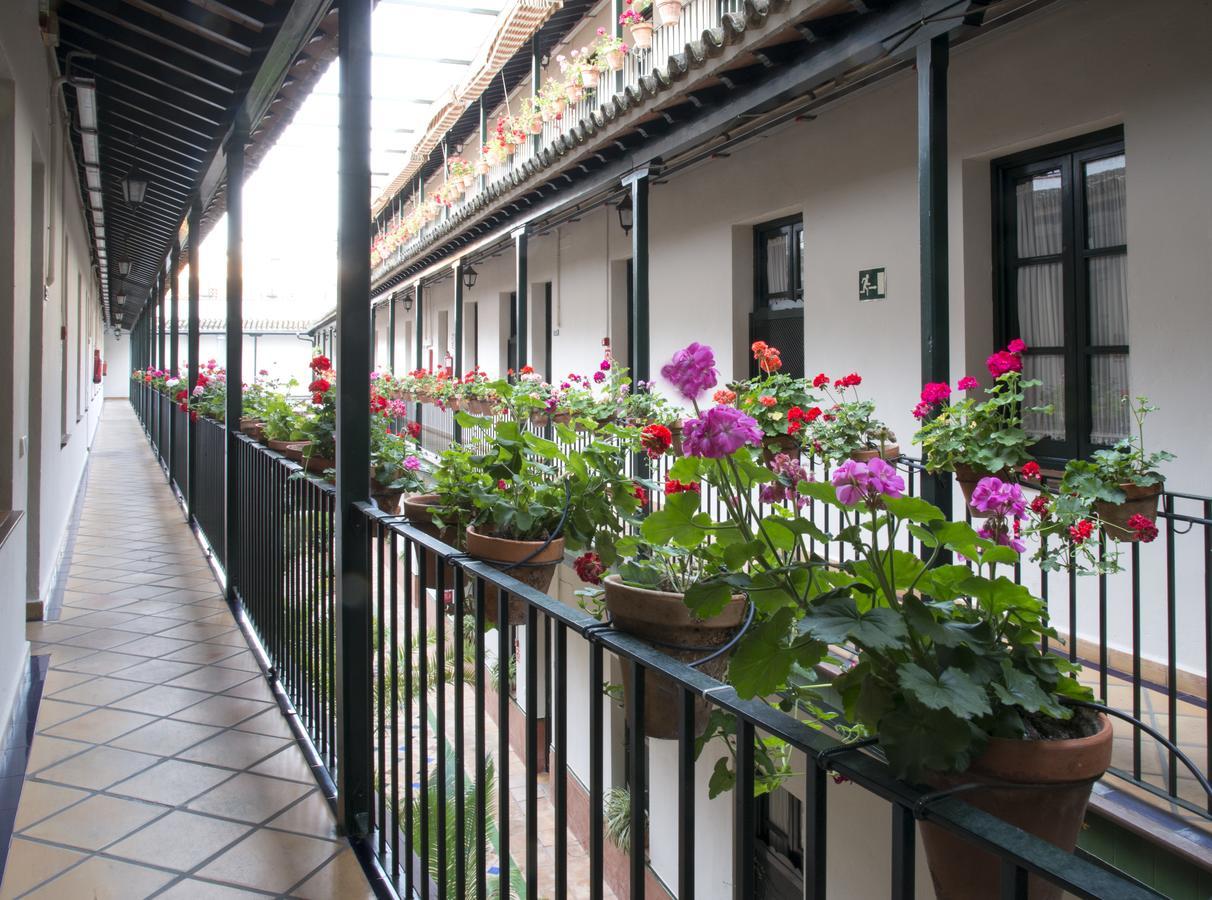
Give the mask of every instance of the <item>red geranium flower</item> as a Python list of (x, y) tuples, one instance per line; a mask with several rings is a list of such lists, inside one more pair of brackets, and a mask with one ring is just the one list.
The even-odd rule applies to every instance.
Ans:
[(310, 368), (314, 371), (326, 371), (331, 369), (331, 362), (328, 357), (321, 354), (313, 357), (310, 364)]
[(419, 439), (422, 431), (422, 427), (420, 423), (416, 422), (410, 422), (407, 426), (408, 434), (415, 439)]
[(1080, 544), (1091, 537), (1093, 533), (1093, 524), (1090, 520), (1082, 519), (1074, 526), (1069, 527), (1070, 537), (1074, 544)]
[(672, 434), (669, 428), (660, 424), (654, 423), (646, 426), (641, 430), (640, 440), (643, 447), (650, 458), (655, 459), (659, 457), (672, 446)]
[(758, 401), (763, 407), (770, 408), (776, 405), (776, 398), (770, 395), (763, 395), (758, 398)]
[(730, 405), (736, 402), (737, 396), (735, 392), (725, 388), (723, 388), (716, 391), (713, 395), (713, 401), (719, 405)]
[(829, 377), (824, 373), (820, 373), (814, 378), (812, 383), (814, 388), (821, 388), (829, 384)]
[(701, 493), (701, 485), (697, 482), (683, 482), (676, 479), (667, 479), (665, 486), (665, 494), (670, 495), (685, 492)]
[(574, 569), (579, 578), (586, 583), (597, 585), (601, 583), (601, 579), (606, 569), (597, 553), (590, 551), (585, 553), (574, 561)]
[(1030, 509), (1042, 520), (1046, 519), (1050, 516), (1049, 503), (1049, 498), (1042, 494), (1036, 497), (1030, 504)]
[(314, 394), (322, 394), (327, 392), (331, 387), (331, 383), (325, 379), (321, 378), (317, 378), (310, 383), (307, 389)]
[(644, 487), (639, 484), (635, 484), (633, 487), (633, 495), (639, 502), (641, 506), (646, 505), (648, 501), (648, 494)]
[(1128, 527), (1133, 530), (1142, 542), (1148, 543), (1157, 538), (1159, 532), (1153, 520), (1142, 514), (1137, 513), (1131, 516), (1127, 522)]
[(840, 380), (843, 387), (855, 387), (861, 384), (862, 380), (861, 376), (856, 373), (850, 373)]
[(1022, 477), (1034, 480), (1038, 480), (1041, 476), (1040, 466), (1036, 461), (1032, 460), (1025, 463), (1020, 467), (1020, 474)]
[(320, 405), (324, 403), (324, 393), (314, 393), (312, 396), (312, 403), (316, 405)]

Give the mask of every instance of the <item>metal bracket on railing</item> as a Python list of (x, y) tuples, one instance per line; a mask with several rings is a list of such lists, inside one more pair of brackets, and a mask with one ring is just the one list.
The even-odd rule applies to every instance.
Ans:
[(967, 782), (927, 793), (918, 798), (913, 807), (913, 812), (915, 820), (924, 820), (927, 815), (927, 807), (934, 802), (960, 794), (983, 789), (1007, 790), (1052, 789), (1062, 786), (1079, 785), (1085, 783), (1094, 784), (1102, 776), (1095, 776), (1090, 778), (1066, 783), (1059, 785), (1055, 783), (980, 782)]
[(868, 746), (878, 743), (878, 737), (869, 737), (850, 743), (827, 749), (816, 756), (816, 762), (819, 768), (828, 770), (828, 762), (833, 758), (851, 751), (856, 751)]

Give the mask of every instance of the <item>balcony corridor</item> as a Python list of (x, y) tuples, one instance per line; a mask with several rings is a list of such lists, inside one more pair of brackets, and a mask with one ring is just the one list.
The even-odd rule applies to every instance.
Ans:
[(336, 837), (334, 819), (224, 600), (201, 549), (185, 523), (128, 402), (109, 401), (93, 448), (82, 508), (67, 547), (60, 588), (45, 621), (27, 626), (33, 654), (50, 656), (0, 894), (0, 900), (19, 897), (86, 898), (235, 898), (271, 895), (306, 898), (373, 897), (349, 845)]

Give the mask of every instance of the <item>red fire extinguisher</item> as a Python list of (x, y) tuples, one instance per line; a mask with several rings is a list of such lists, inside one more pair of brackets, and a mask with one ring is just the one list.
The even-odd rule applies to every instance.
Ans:
[(95, 349), (94, 352), (93, 377), (93, 383), (98, 384), (102, 382), (103, 368), (100, 351), (99, 349)]

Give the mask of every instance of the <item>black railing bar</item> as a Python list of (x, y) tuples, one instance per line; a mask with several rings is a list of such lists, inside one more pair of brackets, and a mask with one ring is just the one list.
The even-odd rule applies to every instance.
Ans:
[[(1123, 781), (1130, 783), (1133, 788), (1144, 790), (1156, 797), (1168, 805), (1181, 807), (1185, 810), (1198, 815), (1205, 820), (1212, 819), (1212, 815), (1207, 808), (1202, 808), (1183, 798), (1172, 794), (1166, 789), (1144, 779), (1137, 780), (1128, 770), (1112, 765), (1107, 769), (1107, 773)], [(1112, 786), (1109, 790), (1118, 790)]]
[(1070, 701), (1073, 705), (1087, 707), (1120, 719), (1131, 724), (1137, 729), (1143, 731), (1155, 740), (1162, 744), (1171, 754), (1185, 765), (1193, 774), (1208, 796), (1212, 799), (1212, 785), (1193, 762), (1173, 743), (1154, 728), (1124, 712), (1101, 704), (1087, 701)]

